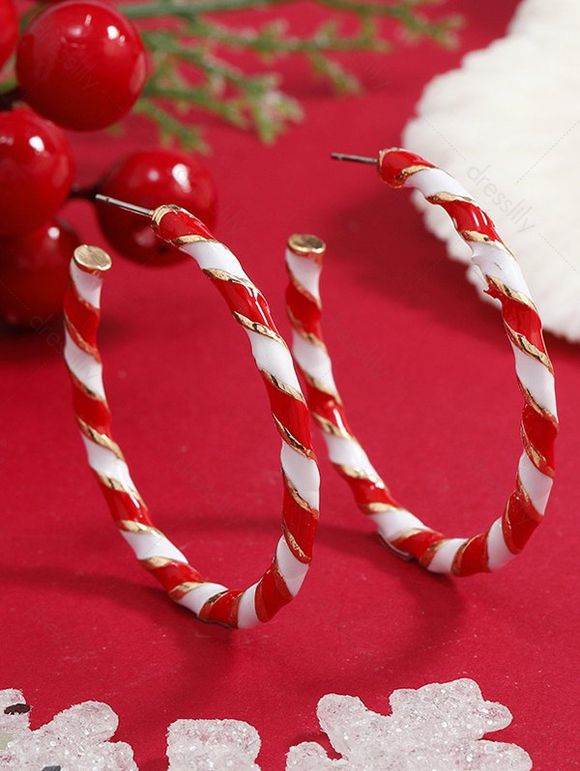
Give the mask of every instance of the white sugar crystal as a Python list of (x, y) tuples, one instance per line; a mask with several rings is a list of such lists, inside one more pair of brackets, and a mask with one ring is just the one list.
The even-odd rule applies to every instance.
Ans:
[(18, 737), (24, 736), (30, 732), (29, 723), (30, 711), (30, 707), (26, 702), (24, 697), (21, 691), (14, 689), (8, 689), (4, 690), (0, 690), (0, 753), (5, 748), (9, 741), (14, 740)]
[(62, 771), (136, 771), (137, 767), (134, 761), (131, 747), (123, 742), (112, 743), (108, 741), (115, 733), (119, 718), (107, 704), (92, 701), (76, 705), (58, 714), (48, 723), (35, 731), (26, 730), (12, 736), (11, 740), (0, 750), (0, 768), (12, 771), (39, 771), (46, 768)]
[(368, 710), (359, 698), (329, 694), (321, 699), (318, 706), (318, 716), (321, 727), (327, 734), (333, 747), (343, 758), (330, 760), (319, 745), (306, 743), (293, 747), (288, 754), (287, 771), (450, 771), (529, 771), (533, 765), (527, 753), (516, 745), (480, 740), (486, 733), (504, 728), (511, 723), (511, 714), (505, 706), (483, 700), (478, 684), (468, 678), (447, 683), (434, 683), (415, 690), (403, 689), (393, 692), (390, 699), (392, 715), (386, 716)]
[(254, 771), (259, 771), (259, 767), (255, 763), (261, 744), (259, 735), (255, 728), (243, 721), (229, 720), (179, 720), (171, 724), (168, 730), (167, 752), (169, 760), (169, 771)]

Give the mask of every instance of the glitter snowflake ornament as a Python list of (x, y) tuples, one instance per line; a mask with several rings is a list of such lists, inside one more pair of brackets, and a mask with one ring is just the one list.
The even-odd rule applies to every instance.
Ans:
[(101, 702), (89, 701), (75, 705), (57, 714), (49, 723), (34, 731), (30, 730), (28, 718), (30, 709), (21, 692), (13, 690), (0, 691), (0, 768), (7, 771), (104, 771), (137, 771), (131, 747), (124, 742), (109, 742), (118, 727), (118, 716), (109, 706)]
[(292, 747), (288, 755), (286, 771), (528, 771), (533, 767), (529, 755), (517, 745), (481, 740), (486, 733), (503, 729), (511, 723), (512, 717), (507, 707), (483, 699), (477, 683), (469, 679), (460, 679), (449, 683), (430, 684), (416, 690), (404, 689), (394, 691), (390, 698), (391, 715), (385, 716), (371, 711), (356, 697), (328, 694), (319, 701), (317, 713), (321, 727), (328, 736), (333, 747), (342, 757), (338, 760), (331, 760), (319, 744), (308, 742)]
[(243, 721), (231, 720), (176, 720), (168, 729), (167, 753), (169, 760), (169, 771), (260, 771), (259, 766), (254, 763), (260, 750), (261, 743), (259, 735), (255, 728)]

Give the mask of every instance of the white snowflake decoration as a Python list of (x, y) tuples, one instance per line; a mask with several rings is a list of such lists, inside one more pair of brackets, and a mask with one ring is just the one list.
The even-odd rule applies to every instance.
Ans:
[[(506, 37), (495, 41), (488, 48), (465, 55), (460, 68), (435, 77), (427, 86), (416, 108), (418, 117), (410, 121), (402, 135), (403, 146), (424, 156), (456, 177), (497, 224), (498, 232), (519, 260), (547, 330), (580, 342), (580, 221), (578, 217), (578, 190), (577, 159), (580, 139), (580, 120), (574, 96), (580, 84), (580, 73), (577, 62), (580, 4), (575, 0), (525, 0), (519, 6)], [(437, 207), (430, 206), (416, 194), (413, 199), (424, 212), (427, 227), (446, 243), (450, 257), (469, 263), (470, 249), (458, 237), (447, 215)], [(472, 268), (467, 276), (481, 287), (482, 281)]]
[(505, 728), (513, 718), (506, 707), (483, 699), (477, 683), (469, 679), (460, 679), (449, 683), (427, 685), (416, 690), (404, 689), (394, 691), (389, 699), (393, 714), (386, 716), (370, 711), (357, 697), (328, 694), (320, 700), (317, 712), (320, 724), (341, 759), (331, 760), (319, 744), (309, 742), (290, 748), (286, 771), (452, 771), (530, 771), (532, 764), (529, 755), (517, 745), (481, 740), (485, 733)]
[(89, 701), (75, 705), (57, 714), (49, 723), (34, 731), (29, 729), (29, 707), (20, 691), (11, 689), (0, 691), (0, 769), (8, 771), (137, 771), (131, 747), (124, 742), (109, 742), (118, 727), (118, 717), (109, 706), (101, 702)]
[[(359, 698), (328, 693), (318, 704), (318, 721), (342, 759), (332, 760), (318, 743), (303, 743), (291, 748), (288, 754), (286, 771), (528, 771), (533, 767), (529, 755), (517, 745), (482, 740), (484, 734), (508, 727), (512, 718), (507, 707), (484, 700), (477, 684), (468, 678), (447, 683), (427, 685), (416, 690), (404, 689), (394, 691), (390, 698), (392, 715), (386, 716), (368, 710)], [(19, 690), (0, 690), (0, 771), (137, 771), (131, 747), (127, 743), (110, 741), (118, 727), (118, 717), (109, 706), (101, 702), (87, 701), (63, 711), (44, 726), (34, 731), (29, 726), (29, 706)], [(169, 726), (167, 739), (168, 771), (261, 771), (256, 761), (261, 745), (259, 734), (250, 724), (235, 720), (190, 720), (176, 720)]]
[(257, 730), (246, 722), (234, 720), (177, 720), (168, 729), (167, 753), (169, 760), (169, 771), (260, 771), (259, 766), (254, 763), (260, 750), (261, 742)]

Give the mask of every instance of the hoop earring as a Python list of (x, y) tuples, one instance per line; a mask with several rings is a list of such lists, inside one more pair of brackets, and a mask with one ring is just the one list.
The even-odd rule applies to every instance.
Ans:
[(541, 321), (518, 263), (499, 237), (490, 218), (452, 177), (413, 153), (397, 148), (380, 151), (378, 159), (334, 154), (337, 159), (376, 164), (381, 178), (392, 188), (410, 187), (419, 190), (429, 203), (441, 205), (451, 218), (458, 233), (471, 249), (473, 262), (481, 271), (487, 283), (487, 293), (500, 302), (504, 327), (514, 354), (517, 379), (524, 401), (521, 423), (523, 450), (518, 467), (515, 490), (509, 498), (503, 514), (484, 532), (470, 538), (449, 538), (434, 530), (397, 503), (352, 432), (332, 374), (332, 364), (322, 334), (319, 283), (325, 244), (314, 236), (293, 235), (289, 240), (285, 258), (290, 280), (286, 295), (287, 311), (293, 330), (293, 354), (306, 386), (307, 400), (314, 420), (322, 431), (331, 460), (338, 473), (347, 481), (359, 509), (374, 521), (382, 539), (401, 556), (416, 560), (429, 571), (464, 576), (498, 569), (520, 552), (543, 517), (554, 477), (554, 444), (558, 429), (553, 369), (543, 339)]
[(259, 581), (243, 591), (230, 589), (220, 584), (207, 581), (187, 560), (183, 553), (154, 525), (147, 508), (133, 481), (121, 450), (111, 431), (111, 415), (103, 387), (101, 358), (97, 345), (97, 332), (100, 320), (100, 295), (104, 276), (111, 266), (111, 259), (102, 249), (89, 246), (78, 247), (70, 264), (70, 284), (65, 301), (65, 358), (72, 382), (74, 409), (88, 458), (120, 533), (133, 550), (140, 563), (158, 579), (172, 600), (192, 611), (202, 621), (244, 628), (269, 620), (298, 593), (310, 564), (318, 517), (319, 493), (319, 474), (311, 442), (309, 413), (296, 376), (290, 352), (275, 326), (266, 299), (250, 280), (237, 259), (225, 245), (217, 241), (196, 217), (177, 207), (163, 206), (153, 211), (144, 211), (161, 238), (192, 257), (223, 297), (233, 316), (249, 337), (253, 356), (267, 391), (274, 423), (282, 439), (281, 463), (284, 488), (281, 537), (270, 565)]

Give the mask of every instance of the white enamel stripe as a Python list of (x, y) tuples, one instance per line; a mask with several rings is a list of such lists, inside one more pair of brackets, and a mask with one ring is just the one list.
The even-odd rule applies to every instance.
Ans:
[(472, 261), (483, 273), (499, 280), (511, 289), (522, 294), (530, 300), (531, 294), (518, 262), (508, 253), (491, 243), (479, 242), (468, 242), (472, 252)]
[(177, 603), (191, 610), (198, 616), (202, 608), (209, 599), (222, 592), (227, 591), (227, 587), (218, 583), (206, 582), (192, 589), (177, 601)]
[(511, 552), (507, 546), (503, 536), (502, 519), (498, 518), (492, 525), (488, 533), (487, 539), (488, 561), (488, 566), (491, 571), (499, 569), (513, 559), (516, 555)]
[(65, 328), (65, 335), (64, 358), (69, 368), (75, 377), (80, 382), (103, 399), (105, 398), (102, 373), (102, 365), (89, 354), (79, 348), (71, 337), (68, 331)]
[(529, 458), (526, 452), (521, 455), (518, 467), (518, 474), (522, 484), (537, 512), (543, 515), (545, 511), (553, 483), (553, 480), (538, 469), (536, 467)]
[(300, 386), (295, 371), (291, 355), (287, 347), (276, 340), (244, 327), (249, 339), (254, 359), (258, 369), (267, 371), (280, 381), (290, 386), (296, 391), (301, 392)]
[(443, 543), (436, 551), (434, 556), (427, 568), (430, 572), (437, 573), (450, 573), (454, 559), (460, 547), (468, 540), (464, 538), (452, 538)]
[(375, 477), (379, 477), (362, 446), (355, 440), (344, 437), (338, 437), (324, 432), (324, 440), (326, 444), (331, 461), (336, 464), (349, 466), (363, 472), (368, 476)]
[(276, 560), (279, 572), (292, 596), (296, 596), (301, 587), (308, 570), (308, 565), (301, 562), (295, 557), (289, 548), (284, 537), (279, 540), (276, 552)]
[(405, 181), (405, 187), (411, 187), (417, 189), (427, 198), (438, 193), (445, 192), (472, 200), (470, 194), (458, 181), (442, 170), (437, 168), (429, 168), (415, 173), (409, 176)]
[(303, 455), (284, 442), (281, 449), (281, 461), (282, 469), (292, 485), (303, 499), (314, 509), (318, 511), (319, 505), (319, 499), (320, 477), (318, 467), (315, 461)]
[(241, 629), (252, 628), (260, 623), (255, 607), (255, 595), (258, 584), (256, 582), (243, 592), (238, 605), (238, 613), (237, 626)]
[(131, 477), (127, 464), (119, 458), (110, 450), (95, 443), (83, 434), (80, 434), (86, 449), (88, 461), (91, 468), (102, 476), (108, 477), (119, 482), (125, 487), (137, 493), (137, 489)]
[(179, 249), (195, 259), (201, 269), (215, 269), (225, 271), (233, 276), (247, 282), (252, 283), (248, 276), (243, 269), (239, 261), (231, 251), (222, 243), (215, 241), (200, 241), (180, 246)]
[(321, 271), (321, 266), (314, 261), (307, 259), (295, 254), (291, 249), (287, 248), (286, 253), (286, 263), (289, 270), (299, 284), (306, 289), (308, 293), (318, 300), (320, 299), (319, 288), (319, 282)]
[(164, 558), (187, 564), (187, 559), (184, 554), (161, 533), (135, 532), (137, 533), (120, 530), (122, 536), (132, 549), (139, 560), (144, 560), (156, 557)]
[(413, 530), (429, 530), (428, 526), (424, 524), (421, 520), (406, 509), (398, 508), (394, 508), (391, 510), (369, 515), (369, 518), (376, 524), (377, 528), (386, 541), (395, 541), (406, 532)]
[(97, 309), (100, 307), (100, 298), (102, 286), (102, 277), (99, 275), (94, 275), (82, 270), (71, 260), (70, 267), (70, 275), (78, 295), (83, 300), (90, 305)]
[(292, 335), (292, 352), (296, 361), (302, 370), (309, 375), (322, 384), (332, 392), (336, 392), (336, 387), (332, 371), (332, 365), (331, 360), (327, 353), (318, 346), (314, 345), (293, 330)]
[(557, 418), (557, 409), (555, 391), (555, 380), (553, 374), (537, 359), (521, 351), (515, 344), (510, 341), (514, 356), (516, 373), (523, 386), (529, 391), (539, 406)]

